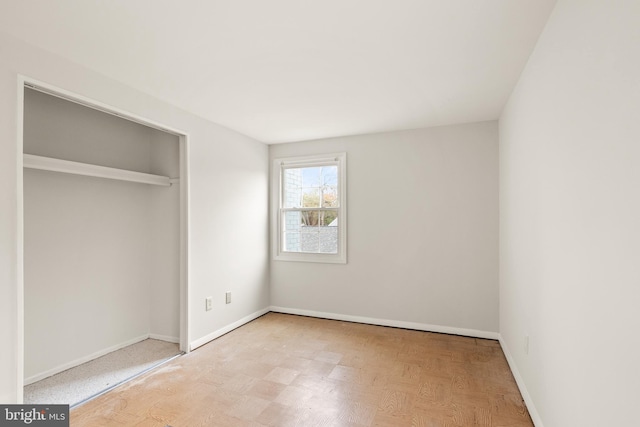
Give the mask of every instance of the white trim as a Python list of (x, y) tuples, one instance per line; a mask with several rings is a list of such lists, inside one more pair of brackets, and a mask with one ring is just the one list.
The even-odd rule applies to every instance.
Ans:
[(170, 336), (155, 334), (150, 333), (148, 336), (149, 339), (153, 339), (171, 343), (176, 343), (177, 345), (180, 341), (179, 337)]
[(499, 340), (499, 333), (495, 332), (445, 326), (412, 322), (356, 316), (343, 314), (322, 312), (274, 306), (270, 306), (270, 311), (274, 312), (337, 320), (368, 324), (379, 326), (385, 326), (408, 329), (456, 335), (495, 340)]
[(72, 102), (115, 116), (123, 118), (143, 125), (149, 127), (178, 136), (188, 135), (187, 133), (176, 128), (166, 126), (154, 121), (106, 103), (101, 102), (41, 81), (21, 75), (17, 75), (22, 82), (22, 87), (26, 87)]
[(337, 254), (311, 253), (303, 252), (281, 252), (280, 254), (274, 255), (273, 260), (276, 261), (283, 261), (306, 262), (320, 263), (335, 264), (346, 264), (346, 260), (343, 259)]
[(515, 361), (503, 337), (499, 334), (499, 342), (514, 378), (527, 407), (527, 408), (535, 427), (544, 427), (540, 416), (529, 393), (524, 381), (520, 374)]
[(228, 325), (191, 342), (190, 345), (190, 350), (192, 351), (199, 347), (204, 345), (221, 336), (233, 330), (262, 316), (270, 311), (269, 307), (255, 312), (238, 320)]
[(316, 211), (325, 212), (334, 211), (338, 212), (340, 208), (336, 207), (315, 207), (311, 208), (305, 207), (296, 207), (294, 208), (281, 208), (280, 211), (283, 212), (289, 212), (310, 211)]
[(72, 161), (29, 154), (23, 154), (23, 167), (33, 169), (87, 176), (101, 178), (127, 181), (137, 183), (171, 187), (171, 181), (169, 177), (127, 170), (96, 165)]
[(17, 115), (17, 126), (16, 133), (17, 141), (16, 145), (17, 149), (16, 156), (16, 186), (17, 217), (16, 244), (16, 311), (17, 321), (16, 340), (17, 344), (16, 349), (16, 370), (15, 374), (16, 388), (15, 403), (19, 404), (23, 403), (24, 385), (24, 226), (23, 159), (24, 106), (24, 77), (18, 74), (17, 79), (17, 97), (16, 101)]
[(64, 371), (103, 356), (112, 352), (145, 340), (149, 338), (149, 333), (135, 338), (131, 339), (122, 343), (106, 348), (88, 355), (63, 364), (43, 372), (24, 379), (24, 385), (28, 385)]
[(190, 210), (189, 206), (190, 200), (190, 145), (188, 141), (189, 136), (186, 134), (179, 136), (179, 168), (181, 178), (179, 182), (180, 188), (180, 211), (179, 215), (180, 221), (180, 317), (180, 350), (186, 354), (190, 351), (189, 347), (190, 335), (190, 304), (189, 300), (190, 294), (190, 283), (189, 279), (190, 267), (189, 245), (190, 239)]
[[(293, 168), (308, 167), (321, 166), (338, 165), (340, 161), (339, 156), (327, 155), (326, 157), (322, 156), (311, 156), (288, 158), (284, 158), (280, 159), (279, 163), (282, 168)], [(308, 160), (310, 157), (312, 160)]]

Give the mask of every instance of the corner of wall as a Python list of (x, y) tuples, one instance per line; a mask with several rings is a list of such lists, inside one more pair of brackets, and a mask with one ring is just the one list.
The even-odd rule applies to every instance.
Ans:
[(498, 334), (498, 339), (511, 371), (517, 384), (519, 390), (527, 407), (529, 413), (533, 422), (536, 427), (544, 427), (541, 418), (529, 393), (523, 378), (520, 374), (515, 361), (506, 343), (501, 334)]

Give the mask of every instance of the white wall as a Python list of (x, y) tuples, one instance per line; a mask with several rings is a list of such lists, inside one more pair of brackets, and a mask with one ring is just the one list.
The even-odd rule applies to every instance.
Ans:
[[(190, 255), (189, 274), (191, 289), (189, 300), (192, 307), (190, 343), (269, 306), (267, 240), (268, 148), (261, 143), (185, 112), (89, 70), (0, 33), (0, 172), (0, 341), (4, 343), (5, 351), (0, 352), (0, 402), (16, 402), (21, 394), (16, 388), (22, 362), (18, 359), (19, 331), (17, 281), (20, 275), (18, 264), (18, 188), (22, 171), (17, 171), (17, 74), (23, 74), (146, 118), (187, 132), (189, 136), (190, 173), (189, 180), (190, 213), (189, 250)], [(204, 312), (204, 298), (209, 295), (214, 296), (214, 310)], [(234, 292), (234, 303), (224, 305), (224, 293), (227, 289)]]
[(149, 192), (141, 187), (134, 187), (123, 182), (104, 180), (97, 184), (81, 177), (30, 170), (25, 172), (24, 184), (25, 188), (25, 378), (29, 378), (59, 369), (69, 363), (149, 333), (149, 320), (150, 316), (148, 228), (144, 219), (149, 213)]
[(496, 333), (498, 329), (498, 122), (479, 123), (418, 130), (348, 137), (270, 146), (270, 158), (347, 151), (348, 203), (348, 261), (347, 265), (278, 261), (271, 262), (271, 303), (277, 307), (406, 322)]
[[(179, 275), (180, 257), (179, 234), (179, 186), (161, 187), (26, 169), (24, 173), (25, 347), (25, 379), (39, 379), (44, 375), (55, 373), (94, 355), (152, 334), (173, 340), (179, 338)], [(178, 137), (39, 92), (26, 90), (24, 107), (24, 152), (142, 172), (179, 176), (179, 154)]]
[[(640, 190), (640, 2), (633, 0), (559, 0), (500, 121), (500, 332), (533, 403), (539, 425), (549, 427), (638, 425), (637, 404), (640, 397), (640, 369), (638, 365), (640, 317)], [(523, 335), (530, 335), (529, 355), (524, 355)]]

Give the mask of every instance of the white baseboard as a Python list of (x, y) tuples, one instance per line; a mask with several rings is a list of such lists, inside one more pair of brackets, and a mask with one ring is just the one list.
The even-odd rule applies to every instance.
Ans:
[(242, 318), (237, 321), (204, 336), (191, 342), (189, 346), (190, 351), (194, 350), (199, 347), (206, 344), (215, 339), (257, 318), (269, 312), (270, 310), (269, 308), (265, 308)]
[(499, 340), (499, 333), (495, 332), (453, 327), (394, 320), (382, 319), (340, 314), (297, 309), (274, 306), (270, 306), (270, 311), (288, 314), (302, 315), (311, 317), (331, 319), (382, 326), (387, 326), (408, 329), (449, 334), (496, 340)]
[(146, 334), (124, 342), (101, 350), (86, 356), (77, 359), (63, 364), (43, 372), (24, 379), (24, 385), (28, 385), (77, 366), (117, 350), (142, 341), (149, 338), (149, 334)]
[(149, 334), (148, 338), (167, 342), (172, 343), (179, 343), (180, 341), (178, 337), (169, 336), (156, 334)]
[(518, 370), (515, 361), (510, 352), (502, 336), (499, 336), (499, 342), (507, 360), (509, 366), (514, 377), (520, 392), (524, 400), (535, 427), (543, 427), (543, 424), (539, 414), (527, 389), (523, 379)]

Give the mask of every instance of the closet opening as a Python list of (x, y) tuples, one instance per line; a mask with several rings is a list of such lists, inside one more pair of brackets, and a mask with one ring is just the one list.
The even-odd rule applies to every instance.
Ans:
[(65, 403), (73, 406), (188, 351), (187, 203), (188, 189), (187, 134), (35, 80), (21, 77), (18, 90), (18, 166), (19, 243), (18, 308), (19, 338), (17, 384), (24, 403)]

